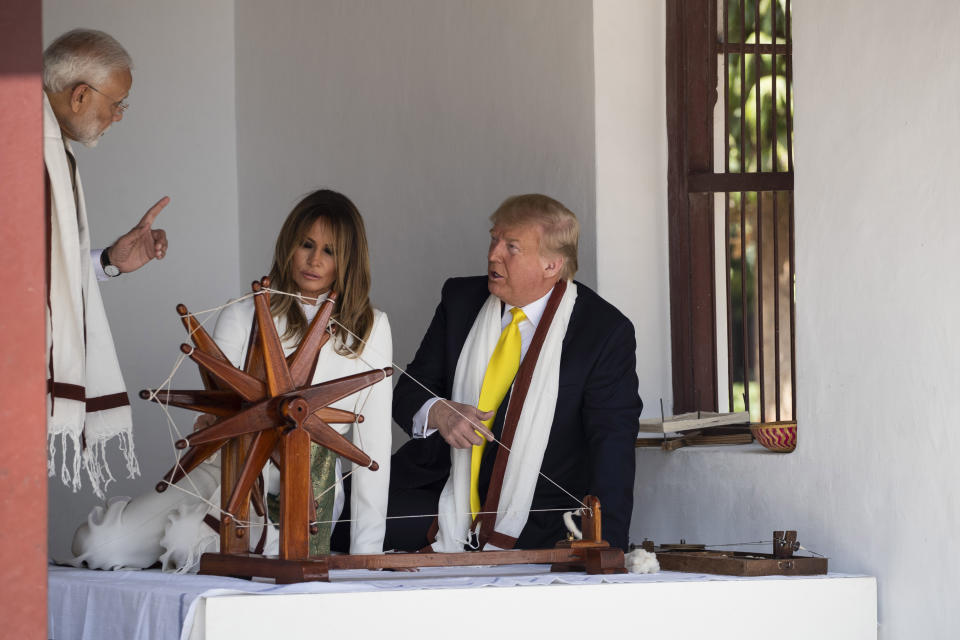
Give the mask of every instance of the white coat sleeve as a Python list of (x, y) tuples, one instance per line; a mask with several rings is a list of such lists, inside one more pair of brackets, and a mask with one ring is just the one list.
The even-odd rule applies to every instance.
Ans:
[(245, 358), (254, 311), (252, 300), (247, 299), (237, 303), (231, 304), (220, 311), (212, 337), (230, 362), (236, 367), (242, 368), (244, 358)]
[[(362, 406), (364, 421), (353, 426), (353, 442), (379, 464), (377, 472), (353, 464), (351, 500), (352, 519), (350, 549), (351, 554), (379, 553), (383, 551), (389, 486), (392, 431), (391, 407), (392, 403), (393, 378), (387, 378), (360, 392), (369, 394)], [(363, 361), (372, 368), (384, 368), (392, 365), (392, 336), (387, 315), (375, 310), (374, 325), (362, 355)]]

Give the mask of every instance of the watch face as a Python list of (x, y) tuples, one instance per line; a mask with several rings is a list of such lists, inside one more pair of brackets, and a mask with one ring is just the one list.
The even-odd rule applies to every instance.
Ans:
[(120, 271), (118, 267), (112, 264), (108, 264), (103, 269), (105, 274), (110, 277), (115, 277), (120, 275)]

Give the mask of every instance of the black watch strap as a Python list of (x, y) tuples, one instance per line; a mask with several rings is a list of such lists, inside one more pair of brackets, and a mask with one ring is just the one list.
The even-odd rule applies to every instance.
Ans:
[(101, 266), (105, 274), (109, 277), (115, 277), (120, 275), (120, 271), (118, 267), (112, 264), (109, 257), (109, 248), (103, 250), (100, 255), (100, 260)]

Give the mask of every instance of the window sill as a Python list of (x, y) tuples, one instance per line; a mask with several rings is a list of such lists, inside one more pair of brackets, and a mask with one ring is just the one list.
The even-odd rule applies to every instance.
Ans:
[(665, 451), (670, 451), (689, 446), (740, 446), (753, 444), (754, 439), (749, 431), (743, 431), (719, 433), (708, 430), (700, 430), (679, 434), (636, 438), (635, 448), (659, 448)]

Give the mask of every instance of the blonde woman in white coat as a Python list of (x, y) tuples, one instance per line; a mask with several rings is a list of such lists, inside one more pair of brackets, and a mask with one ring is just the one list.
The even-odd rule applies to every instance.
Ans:
[[(307, 195), (289, 214), (277, 239), (270, 276), (271, 288), (300, 296), (271, 295), (271, 312), (288, 356), (295, 350), (315, 314), (332, 289), (338, 294), (331, 325), (332, 337), (321, 350), (313, 381), (320, 382), (391, 365), (392, 337), (386, 314), (371, 307), (369, 300), (370, 272), (367, 242), (363, 221), (354, 204), (342, 194), (323, 189)], [(352, 464), (350, 503), (351, 522), (349, 550), (352, 554), (382, 552), (390, 471), (392, 383), (388, 378), (330, 406), (364, 415), (364, 422), (351, 425), (331, 425), (345, 435), (352, 431), (352, 442), (380, 464), (376, 472)], [(252, 299), (225, 308), (220, 314), (213, 337), (227, 357), (238, 367), (244, 362), (254, 315)], [(343, 492), (338, 485), (332, 514), (317, 514), (321, 523), (340, 517)], [(267, 483), (276, 489), (278, 476), (274, 468)], [(323, 491), (315, 472), (313, 476), (315, 494)], [(314, 446), (314, 456), (327, 454)], [(335, 476), (342, 476), (339, 459)]]
[[(391, 365), (392, 339), (387, 315), (369, 305), (370, 273), (367, 239), (362, 218), (349, 198), (330, 190), (318, 190), (304, 197), (288, 216), (278, 236), (270, 276), (272, 289), (293, 295), (271, 294), (271, 313), (288, 355), (296, 348), (320, 306), (332, 289), (338, 294), (330, 329), (333, 335), (320, 352), (313, 382), (320, 382)], [(219, 519), (214, 505), (219, 504), (219, 461), (214, 457), (177, 484), (188, 491), (151, 492), (134, 499), (116, 498), (105, 507), (96, 507), (74, 536), (72, 564), (100, 569), (145, 568), (159, 561), (164, 571), (195, 572), (202, 552), (219, 550), (219, 537), (205, 522), (207, 513)], [(331, 424), (380, 464), (377, 472), (351, 464), (349, 553), (380, 553), (383, 549), (390, 471), (392, 386), (389, 378), (330, 405), (364, 415), (362, 424)], [(313, 444), (311, 474), (316, 494), (320, 482), (338, 481), (319, 501), (327, 509), (319, 510), (320, 532), (311, 539), (311, 553), (326, 552), (330, 533), (329, 522), (338, 519), (344, 506), (340, 460)], [(238, 367), (244, 362), (254, 314), (252, 300), (247, 299), (222, 309), (213, 336), (225, 355)], [(268, 464), (267, 493), (278, 493), (279, 472)], [(269, 527), (264, 554), (276, 554), (277, 532)], [(317, 479), (318, 460), (324, 459), (333, 472)], [(260, 538), (261, 527), (251, 530), (251, 551)], [(201, 415), (197, 427), (210, 422), (213, 417)]]

